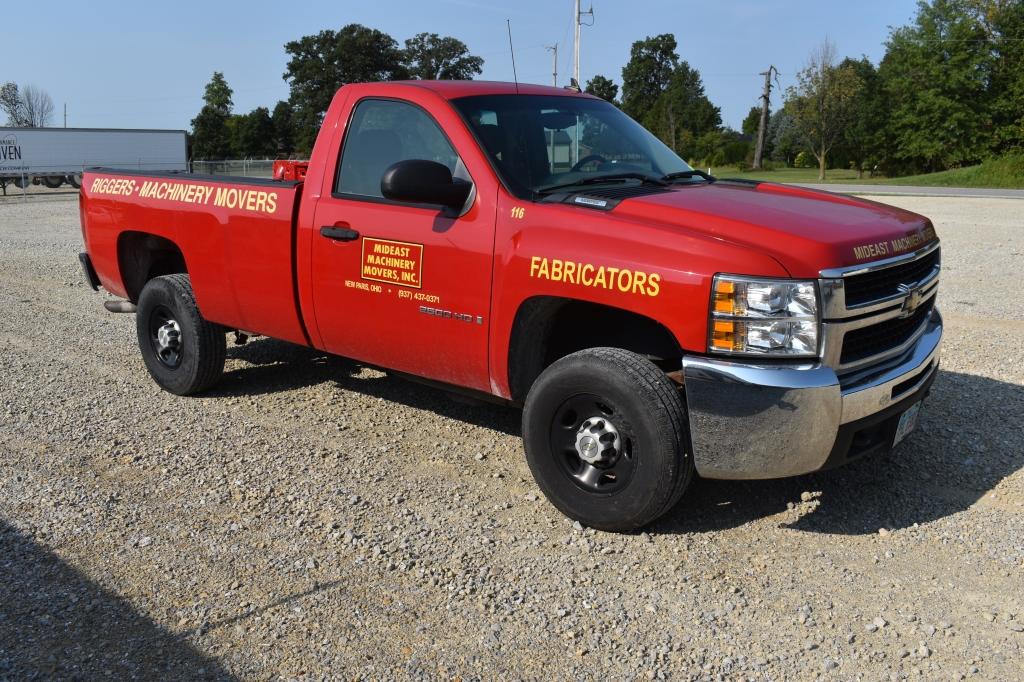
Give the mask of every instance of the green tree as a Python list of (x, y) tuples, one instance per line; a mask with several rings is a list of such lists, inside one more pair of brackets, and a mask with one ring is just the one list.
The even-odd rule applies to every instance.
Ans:
[(885, 140), (889, 110), (882, 87), (882, 82), (877, 70), (867, 57), (864, 56), (860, 59), (845, 58), (839, 65), (839, 69), (851, 69), (857, 76), (860, 81), (861, 87), (851, 106), (850, 119), (843, 131), (843, 135), (834, 155), (847, 163), (857, 170), (858, 178), (862, 177), (864, 168), (879, 162), (887, 146)]
[(668, 145), (681, 154), (688, 153), (692, 141), (710, 131), (718, 130), (721, 124), (720, 109), (712, 104), (706, 95), (700, 74), (685, 61), (679, 61), (671, 73), (667, 86), (655, 101), (653, 106), (640, 120), (646, 127), (654, 132)]
[(29, 125), (23, 106), (22, 98), (18, 85), (12, 82), (8, 82), (0, 86), (0, 108), (7, 117), (7, 125), (15, 127), (28, 127)]
[(886, 44), (887, 50), (879, 68), (887, 101), (891, 108), (888, 133), (892, 147), (888, 165), (898, 172), (929, 172), (976, 162), (983, 157), (991, 144), (992, 104), (988, 89), (994, 66), (993, 46), (972, 0), (934, 0), (920, 3), (913, 24), (893, 30)]
[(210, 107), (215, 111), (225, 116), (230, 115), (233, 107), (233, 90), (229, 87), (225, 78), (222, 72), (215, 71), (209, 83), (205, 86), (203, 98), (205, 105)]
[(203, 98), (204, 104), (196, 118), (192, 120), (192, 154), (195, 159), (216, 160), (228, 158), (232, 151), (232, 126), (228, 124), (231, 117), (232, 99), (233, 92), (221, 72), (214, 72), (210, 82), (206, 85)]
[(803, 147), (804, 142), (791, 116), (783, 108), (771, 113), (767, 127), (765, 149), (765, 154), (775, 161), (781, 162), (788, 166), (793, 166), (796, 157)]
[(279, 101), (275, 106), (271, 118), (274, 131), (275, 153), (289, 155), (295, 150), (293, 114), (290, 104), (285, 101)]
[(285, 50), (290, 57), (283, 78), (289, 83), (291, 104), (294, 111), (296, 146), (307, 151), (311, 149), (325, 113), (337, 89), (346, 83), (394, 80), (407, 78), (409, 73), (404, 63), (405, 55), (393, 38), (386, 33), (357, 24), (348, 24), (338, 31), (326, 30), (286, 43)]
[(631, 48), (630, 59), (622, 71), (622, 110), (636, 120), (641, 121), (653, 108), (658, 99), (668, 88), (680, 59), (676, 51), (677, 44), (673, 34), (662, 34), (652, 37), (648, 36), (643, 40), (634, 42)]
[(835, 46), (827, 40), (811, 52), (807, 66), (797, 74), (797, 85), (788, 88), (785, 107), (805, 141), (807, 147), (818, 161), (820, 181), (825, 179), (829, 152), (842, 141), (844, 130), (852, 115), (854, 102), (861, 88), (860, 79), (852, 68), (835, 66)]
[(760, 125), (760, 122), (762, 107), (758, 106), (753, 106), (744, 119), (741, 125), (741, 130), (744, 135), (749, 135), (756, 136)]
[(988, 26), (994, 49), (994, 62), (990, 85), (992, 96), (992, 113), (994, 129), (993, 150), (1001, 152), (1013, 147), (1024, 147), (1024, 3), (1018, 1), (996, 0), (978, 0), (978, 10)]
[(47, 92), (31, 84), (21, 87), (11, 81), (0, 86), (0, 108), (7, 116), (7, 125), (18, 127), (47, 127), (51, 122), (54, 106), (51, 98)]
[(231, 126), (232, 138), (232, 144), (234, 155), (246, 158), (271, 157), (276, 153), (277, 148), (275, 131), (269, 110), (264, 107), (258, 107), (247, 114), (233, 117)]
[(696, 139), (694, 147), (695, 154), (705, 165), (710, 167), (731, 165), (743, 163), (749, 153), (751, 145), (749, 141), (743, 139), (742, 134), (729, 128), (711, 130), (704, 133)]
[(585, 92), (594, 96), (598, 97), (618, 106), (617, 99), (619, 88), (612, 80), (602, 75), (597, 74), (586, 83)]
[(410, 77), (425, 80), (471, 80), (474, 76), (482, 73), (483, 59), (470, 54), (466, 45), (461, 41), (452, 37), (442, 37), (435, 33), (423, 32), (405, 41), (404, 62)]

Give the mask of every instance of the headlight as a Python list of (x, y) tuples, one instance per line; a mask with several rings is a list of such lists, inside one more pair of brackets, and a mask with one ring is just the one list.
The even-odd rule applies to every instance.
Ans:
[(710, 352), (738, 354), (769, 354), (802, 357), (817, 356), (819, 337), (817, 285), (816, 281), (766, 280), (716, 274), (714, 279), (708, 348)]

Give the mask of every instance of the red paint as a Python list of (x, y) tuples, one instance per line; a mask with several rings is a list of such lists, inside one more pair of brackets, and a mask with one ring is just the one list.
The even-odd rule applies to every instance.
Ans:
[[(304, 326), (314, 347), (384, 367), (509, 397), (508, 354), (513, 321), (521, 304), (531, 297), (548, 295), (579, 299), (630, 310), (660, 321), (689, 353), (705, 350), (710, 280), (718, 272), (813, 279), (822, 270), (857, 263), (853, 248), (931, 231), (924, 217), (869, 201), (779, 185), (707, 184), (680, 186), (671, 192), (629, 199), (607, 212), (564, 204), (542, 204), (519, 200), (505, 191), (482, 151), (447, 100), (471, 94), (515, 94), (513, 84), (478, 82), (404, 82), (345, 86), (334, 97), (309, 162), (284, 162), (274, 170), (305, 182), (251, 185), (224, 180), (87, 172), (83, 181), (81, 213), (86, 246), (105, 289), (127, 297), (118, 260), (117, 239), (130, 230), (171, 240), (183, 252), (203, 316), (227, 326), (305, 344)], [(366, 96), (408, 100), (429, 112), (456, 148), (476, 186), (476, 200), (467, 214), (457, 219), (444, 218), (434, 209), (336, 198), (331, 193), (349, 113)], [(642, 281), (628, 290), (531, 277), (533, 257), (658, 276), (656, 296)], [(391, 271), (364, 278), (364, 240), (332, 241), (319, 235), (321, 226), (345, 226), (365, 237), (411, 247), (377, 253)], [(139, 195), (146, 181), (200, 186), (177, 200)], [(522, 85), (521, 94), (586, 96), (548, 87)], [(269, 198), (252, 192), (274, 193), (274, 211), (269, 211)], [(136, 182), (133, 192), (123, 192), (125, 182)], [(402, 272), (418, 274), (402, 285)], [(225, 205), (214, 205), (219, 191)]]

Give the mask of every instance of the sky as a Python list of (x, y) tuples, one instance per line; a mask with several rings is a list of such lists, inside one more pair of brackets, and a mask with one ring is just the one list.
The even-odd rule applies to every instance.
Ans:
[[(282, 78), (288, 58), (282, 45), (301, 36), (357, 22), (386, 32), (400, 42), (422, 31), (457, 37), (485, 61), (482, 79), (512, 81), (513, 74), (505, 19), (510, 19), (518, 81), (551, 84), (552, 58), (545, 46), (559, 43), (559, 85), (567, 84), (572, 68), (573, 0), (424, 0), (263, 2), (258, 0), (244, 2), (179, 0), (172, 2), (92, 2), (7, 3), (3, 12), (5, 58), (0, 66), (0, 81), (33, 84), (49, 92), (55, 103), (54, 125), (62, 125), (65, 103), (69, 127), (101, 127), (186, 129), (202, 105), (201, 94), (213, 71), (222, 71), (234, 92), (235, 111), (241, 113), (288, 98), (287, 84)], [(841, 56), (867, 56), (878, 63), (891, 27), (907, 24), (915, 14), (916, 0), (864, 0), (856, 3), (833, 0), (593, 0), (594, 25), (581, 28), (581, 83), (599, 73), (621, 84), (621, 71), (634, 41), (650, 35), (674, 33), (680, 56), (700, 71), (710, 100), (721, 108), (723, 122), (737, 129), (763, 88), (763, 73), (770, 63), (778, 67), (782, 89), (791, 84), (812, 48), (828, 36)]]

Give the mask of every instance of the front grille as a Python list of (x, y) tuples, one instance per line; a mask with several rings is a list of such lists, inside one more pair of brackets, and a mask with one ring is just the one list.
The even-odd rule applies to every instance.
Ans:
[(847, 332), (843, 340), (840, 364), (847, 364), (877, 355), (893, 349), (908, 341), (921, 326), (925, 323), (934, 307), (934, 297), (906, 318), (887, 320), (876, 324)]
[(926, 278), (939, 263), (940, 257), (940, 248), (916, 260), (886, 268), (845, 278), (844, 284), (846, 305), (849, 307), (885, 298), (900, 293), (900, 284), (912, 285)]

